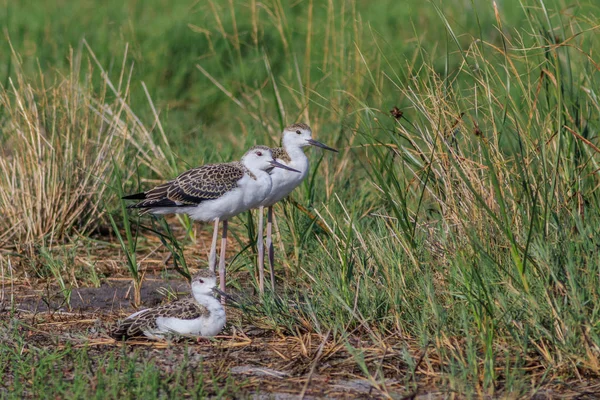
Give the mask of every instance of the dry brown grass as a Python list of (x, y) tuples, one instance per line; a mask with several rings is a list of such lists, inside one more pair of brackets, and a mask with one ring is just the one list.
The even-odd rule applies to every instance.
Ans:
[[(185, 337), (165, 342), (156, 342), (138, 339), (125, 342), (118, 342), (108, 337), (106, 331), (118, 316), (105, 310), (92, 313), (42, 312), (33, 314), (22, 310), (17, 316), (23, 323), (22, 334), (27, 337), (23, 353), (40, 349), (72, 350), (87, 349), (87, 356), (100, 361), (111, 354), (118, 358), (137, 353), (139, 362), (154, 363), (165, 377), (186, 358), (191, 362), (189, 376), (209, 380), (217, 376), (234, 376), (245, 394), (260, 393), (314, 396), (328, 398), (413, 398), (420, 395), (436, 398), (464, 398), (464, 382), (449, 383), (446, 369), (440, 352), (449, 351), (460, 357), (467, 357), (464, 342), (455, 338), (443, 338), (423, 346), (414, 338), (392, 335), (387, 337), (385, 346), (365, 338), (358, 332), (353, 332), (343, 341), (340, 336), (305, 333), (282, 335), (264, 331), (246, 323), (243, 316), (230, 311), (231, 321), (226, 331), (213, 340), (196, 341)], [(535, 356), (526, 360), (532, 383), (538, 387), (530, 391), (528, 395), (543, 398), (593, 398), (600, 389), (597, 381), (585, 378), (564, 380), (559, 371), (548, 377), (544, 372), (544, 367)], [(502, 358), (496, 369), (500, 376), (514, 360)], [(19, 346), (4, 327), (0, 327), (0, 332), (11, 346)], [(497, 398), (515, 398), (498, 386)], [(476, 387), (477, 398), (490, 396), (483, 387)], [(357, 356), (362, 360), (363, 369), (356, 364)], [(190, 370), (201, 370), (206, 374), (194, 374)], [(0, 311), (0, 315), (10, 317)]]
[(36, 79), (27, 79), (20, 71), (19, 56), (13, 53), (13, 63), (16, 67), (16, 80), (9, 79), (7, 87), (0, 87), (0, 144), (0, 244), (0, 248), (27, 249), (39, 244), (47, 246), (75, 235), (84, 235), (97, 228), (105, 212), (105, 204), (114, 200), (114, 190), (108, 190), (113, 183), (114, 167), (118, 166), (125, 180), (135, 172), (136, 164), (145, 164), (160, 176), (168, 167), (164, 152), (153, 140), (150, 132), (128, 106), (130, 68), (125, 53), (118, 83), (114, 84), (97, 61), (90, 49), (77, 53), (71, 52), (71, 68), (68, 76), (58, 76), (50, 83), (42, 74)]

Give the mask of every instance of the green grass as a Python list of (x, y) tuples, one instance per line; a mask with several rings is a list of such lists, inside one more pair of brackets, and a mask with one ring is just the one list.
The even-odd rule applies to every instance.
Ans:
[[(27, 72), (66, 70), (71, 49), (82, 49), (81, 39), (86, 39), (101, 64), (115, 82), (120, 74), (124, 52), (128, 48), (128, 63), (134, 63), (130, 101), (133, 109), (149, 121), (151, 114), (140, 82), (145, 82), (161, 113), (161, 120), (178, 155), (187, 163), (201, 162), (204, 155), (214, 160), (230, 158), (232, 149), (228, 143), (219, 143), (219, 154), (203, 152), (198, 156), (197, 137), (208, 137), (215, 140), (225, 133), (227, 137), (247, 124), (250, 132), (263, 129), (259, 120), (249, 118), (238, 108), (193, 65), (199, 64), (236, 97), (249, 89), (263, 87), (269, 77), (264, 58), (268, 58), (271, 69), (278, 82), (285, 108), (289, 108), (286, 124), (305, 112), (321, 114), (322, 99), (314, 98), (316, 103), (298, 107), (290, 100), (301, 92), (314, 90), (323, 95), (341, 89), (356, 95), (363, 79), (357, 45), (369, 63), (377, 51), (373, 46), (372, 30), (392, 44), (395, 57), (411, 57), (419, 49), (415, 35), (435, 47), (445, 40), (445, 29), (433, 6), (417, 1), (371, 3), (367, 2), (347, 3), (333, 1), (328, 5), (297, 2), (274, 1), (260, 5), (254, 15), (250, 12), (252, 1), (235, 1), (233, 11), (227, 1), (201, 3), (154, 0), (143, 5), (131, 2), (109, 1), (100, 6), (91, 1), (81, 1), (75, 8), (60, 0), (47, 7), (27, 7), (24, 3), (4, 2), (0, 22), (7, 30), (12, 44), (23, 59), (24, 67)], [(459, 26), (467, 27), (475, 25), (477, 8), (470, 10), (449, 6), (444, 9), (449, 18)], [(255, 113), (272, 124), (279, 124), (279, 115), (269, 92), (265, 91), (265, 105)], [(1, 47), (5, 62), (0, 67), (2, 83), (15, 69), (10, 60), (7, 42)], [(524, 16), (514, 0), (502, 8), (510, 19), (519, 23)], [(487, 33), (493, 33), (493, 14), (486, 10), (480, 17)], [(248, 143), (240, 142), (233, 147), (239, 152)], [(333, 96), (344, 103), (343, 92)], [(370, 94), (371, 88), (362, 87), (361, 92)], [(437, 61), (435, 66), (443, 69), (443, 62)], [(298, 81), (304, 82), (306, 89), (298, 86)]]
[(148, 351), (112, 347), (108, 349), (97, 349), (90, 347), (66, 344), (56, 345), (57, 339), (47, 332), (25, 338), (23, 332), (33, 333), (26, 324), (14, 320), (0, 323), (0, 335), (2, 339), (0, 346), (0, 361), (3, 367), (0, 371), (0, 398), (9, 399), (35, 398), (40, 399), (62, 398), (77, 399), (93, 398), (98, 399), (139, 398), (155, 399), (174, 398), (188, 398), (201, 399), (209, 396), (217, 398), (229, 397), (239, 392), (240, 386), (232, 378), (215, 371), (203, 369), (201, 360), (186, 348), (179, 354), (163, 354), (161, 360)]
[[(81, 8), (59, 7), (33, 10), (7, 1), (1, 21), (21, 62), (21, 76), (37, 88), (40, 68), (48, 86), (73, 70), (68, 61), (70, 45), (78, 55), (90, 98), (101, 97), (116, 110), (119, 104), (81, 40), (83, 36), (112, 83), (125, 81), (134, 62), (130, 83), (120, 92), (131, 110), (123, 120), (140, 119), (147, 133), (123, 144), (129, 160), (136, 156), (140, 167), (123, 163), (124, 191), (134, 191), (198, 163), (235, 159), (252, 143), (276, 144), (283, 124), (301, 121), (310, 123), (318, 139), (342, 150), (336, 156), (309, 149), (313, 171), (292, 198), (317, 216), (313, 219), (290, 201), (276, 207), (282, 247), (277, 242), (278, 276), (286, 277), (284, 298), (270, 297), (251, 310), (269, 326), (292, 334), (309, 329), (337, 339), (361, 334), (384, 347), (388, 336), (408, 338), (431, 350), (426, 362), (439, 374), (439, 384), (467, 393), (517, 396), (531, 394), (541, 385), (564, 382), (578, 375), (595, 380), (600, 372), (599, 198), (598, 193), (599, 68), (597, 27), (600, 21), (600, 9), (591, 1), (500, 1), (496, 13), (491, 2), (326, 2), (216, 2), (173, 6), (161, 1), (138, 3), (111, 2), (93, 12), (84, 11), (91, 3), (81, 2)], [(246, 214), (236, 220), (240, 251), (229, 268), (245, 278), (254, 276), (254, 227)], [(114, 175), (107, 179), (106, 208), (118, 210)], [(0, 73), (3, 83), (19, 73), (8, 55)], [(75, 235), (72, 228), (55, 239), (59, 243)], [(395, 105), (404, 113), (398, 120), (388, 113)], [(529, 373), (532, 364), (544, 372), (534, 376)], [(357, 367), (361, 367), (361, 349), (356, 349)], [(8, 105), (0, 115), (11, 121)], [(152, 110), (142, 80), (156, 107)], [(0, 135), (1, 143), (10, 143), (10, 137)]]

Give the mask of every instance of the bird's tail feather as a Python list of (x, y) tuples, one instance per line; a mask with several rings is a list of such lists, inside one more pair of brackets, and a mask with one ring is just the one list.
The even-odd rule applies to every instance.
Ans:
[(128, 339), (130, 337), (129, 330), (132, 324), (132, 321), (128, 321), (127, 318), (116, 325), (109, 331), (109, 335), (115, 339), (118, 340), (124, 339)]
[(142, 192), (134, 194), (131, 195), (123, 196), (122, 199), (127, 200), (142, 200), (146, 199), (146, 194), (145, 192)]

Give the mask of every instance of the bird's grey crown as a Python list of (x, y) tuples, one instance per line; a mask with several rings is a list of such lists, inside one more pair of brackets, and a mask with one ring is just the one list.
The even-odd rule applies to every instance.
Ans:
[(262, 150), (266, 150), (270, 151), (271, 150), (268, 146), (262, 145), (255, 145), (249, 149), (248, 152), (259, 149)]
[(285, 130), (293, 130), (300, 129), (307, 130), (311, 130), (311, 129), (307, 124), (301, 123), (296, 123), (286, 127)]
[(192, 282), (197, 281), (200, 279), (209, 278), (216, 278), (216, 276), (214, 272), (207, 268), (203, 268), (193, 275), (192, 280)]

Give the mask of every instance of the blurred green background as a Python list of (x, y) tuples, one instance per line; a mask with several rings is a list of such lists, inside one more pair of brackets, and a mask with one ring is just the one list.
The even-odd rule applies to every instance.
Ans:
[[(68, 71), (72, 51), (81, 51), (84, 38), (113, 80), (117, 82), (128, 45), (127, 69), (134, 63), (130, 100), (133, 110), (147, 121), (152, 121), (151, 112), (140, 82), (145, 82), (176, 153), (189, 162), (199, 162), (195, 157), (198, 141), (240, 132), (241, 123), (260, 130), (259, 124), (252, 120), (204, 75), (194, 65), (199, 64), (236, 97), (252, 88), (265, 88), (268, 84), (268, 74), (264, 58), (268, 57), (275, 79), (299, 90), (297, 69), (303, 79), (311, 79), (310, 89), (327, 96), (331, 89), (346, 90), (340, 83), (351, 85), (352, 81), (340, 79), (340, 75), (350, 77), (355, 73), (364, 74), (349, 56), (359, 46), (368, 64), (380, 63), (381, 59), (369, 53), (376, 52), (375, 41), (387, 44), (386, 52), (398, 61), (398, 69), (404, 65), (402, 58), (413, 59), (422, 57), (417, 47), (428, 48), (439, 72), (453, 68), (457, 65), (447, 65), (447, 47), (451, 40), (438, 13), (443, 13), (457, 31), (498, 41), (491, 1), (457, 1), (437, 3), (418, 0), (400, 1), (269, 1), (256, 3), (252, 1), (168, 1), (164, 0), (126, 1), (111, 0), (99, 2), (93, 0), (40, 2), (2, 0), (0, 23), (11, 43), (4, 41), (0, 49), (0, 77), (5, 84), (14, 71), (10, 55), (10, 43), (21, 58), (28, 76), (40, 69), (49, 75)], [(517, 26), (523, 19), (523, 9), (518, 1), (500, 1), (502, 15)], [(277, 118), (276, 102), (269, 102), (260, 110), (268, 118)], [(290, 107), (285, 124), (299, 120), (302, 109)], [(386, 83), (384, 96), (392, 101), (397, 97), (397, 89)], [(229, 143), (215, 141), (219, 147), (228, 150)], [(320, 108), (315, 104), (309, 103), (308, 108)], [(460, 57), (451, 57), (458, 64)]]

